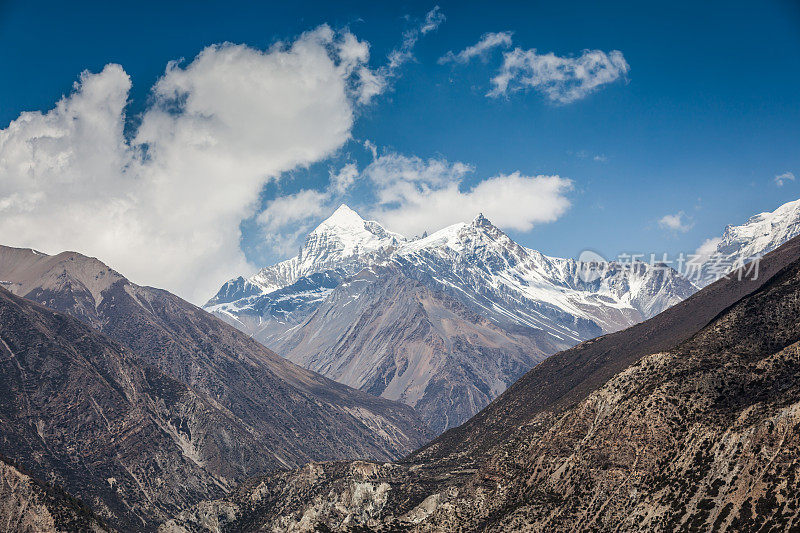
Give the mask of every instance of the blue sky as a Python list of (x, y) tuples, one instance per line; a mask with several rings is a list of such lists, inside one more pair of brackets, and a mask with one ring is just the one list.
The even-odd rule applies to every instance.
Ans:
[[(800, 6), (794, 1), (767, 2), (673, 2), (656, 6), (640, 2), (533, 2), (493, 3), (439, 2), (439, 12), (446, 18), (434, 29), (419, 34), (434, 3), (320, 2), (273, 5), (257, 2), (137, 2), (134, 7), (38, 2), (4, 2), (0, 8), (0, 70), (6, 83), (0, 84), (0, 128), (6, 128), (25, 111), (49, 111), (63, 95), (69, 96), (81, 71), (101, 72), (108, 63), (119, 64), (131, 80), (124, 114), (127, 139), (134, 137), (154, 98), (151, 91), (170, 60), (184, 58), (183, 69), (209, 44), (229, 42), (264, 51), (278, 41), (292, 44), (301, 34), (326, 24), (336, 32), (347, 31), (369, 46), (368, 67), (376, 71), (387, 64), (387, 55), (402, 46), (405, 31), (419, 32), (408, 59), (387, 77), (386, 87), (366, 104), (351, 104), (352, 120), (341, 143), (332, 141), (298, 163), (275, 164), (277, 175), (251, 187), (253, 205), (221, 214), (225, 221), (239, 212), (244, 260), (227, 269), (259, 266), (283, 258), (293, 246), (293, 238), (325, 216), (321, 213), (340, 201), (400, 221), (418, 212), (376, 210), (376, 181), (361, 177), (374, 157), (362, 141), (372, 142), (379, 156), (397, 156), (424, 165), (446, 161), (443, 180), (456, 180), (462, 193), (497, 175), (556, 176), (571, 181), (571, 189), (557, 193), (571, 204), (528, 227), (507, 227), (517, 242), (555, 256), (574, 256), (587, 247), (610, 257), (621, 252), (674, 252), (694, 250), (704, 239), (720, 234), (725, 226), (800, 197), (800, 182), (788, 179), (779, 187), (774, 177), (788, 172), (800, 178)], [(586, 50), (620, 51), (630, 70), (570, 103), (556, 103), (534, 88), (492, 97), (486, 96), (503, 62), (503, 53), (517, 48), (574, 60)], [(275, 199), (329, 188), (330, 176), (350, 163), (360, 174), (344, 193), (324, 197), (327, 204), (305, 218), (267, 219), (263, 214)], [(130, 237), (119, 229), (102, 241), (78, 239), (64, 243), (92, 254), (111, 256), (113, 266), (191, 297), (187, 283), (159, 277), (104, 243), (114, 240), (145, 241), (145, 229)], [(449, 51), (457, 52), (479, 41), (486, 32), (513, 32), (511, 47), (498, 47), (466, 64), (438, 62)], [(44, 232), (16, 233), (9, 243), (56, 250)], [(236, 237), (206, 232), (164, 252), (164, 257), (173, 257), (202, 242)], [(680, 214), (683, 227), (670, 229), (659, 223), (663, 216)], [(217, 253), (192, 257), (203, 266), (218, 259), (226, 248)], [(217, 184), (220, 192), (236, 179), (236, 167)], [(0, 174), (0, 203), (20, 190), (3, 188)], [(224, 273), (220, 271), (201, 289), (207, 292)], [(198, 202), (195, 215), (202, 218), (209, 208)], [(471, 169), (460, 173), (452, 167), (460, 162)], [(181, 238), (158, 233), (165, 243)], [(62, 219), (80, 225), (79, 214)], [(462, 216), (472, 216), (473, 201)], [(107, 226), (100, 219), (95, 232)]]

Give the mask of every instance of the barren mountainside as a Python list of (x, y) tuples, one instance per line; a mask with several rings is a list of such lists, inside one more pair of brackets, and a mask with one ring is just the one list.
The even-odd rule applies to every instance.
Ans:
[(221, 406), (161, 372), (143, 364), (136, 355), (74, 319), (19, 298), (0, 287), (0, 377), (2, 400), (0, 404), (0, 452), (44, 481), (59, 485), (91, 506), (94, 511), (114, 525), (129, 530), (148, 529), (181, 508), (205, 498), (220, 496), (233, 487), (233, 480), (265, 470), (266, 465), (259, 455), (261, 447), (253, 436)]
[(27, 533), (54, 533), (64, 531), (75, 531), (99, 533), (112, 531), (104, 522), (91, 512), (85, 504), (62, 490), (37, 480), (0, 456), (0, 530), (8, 532)]
[(613, 263), (591, 268), (576, 261), (549, 257), (519, 245), (481, 215), (470, 223), (457, 224), (416, 240), (408, 240), (386, 230), (374, 221), (366, 221), (345, 205), (340, 207), (307, 237), (297, 257), (262, 270), (250, 279), (238, 278), (226, 284), (205, 308), (296, 363), (353, 387), (414, 406), (437, 433), (465, 421), (546, 356), (600, 334), (615, 331), (650, 317), (690, 295), (696, 288), (670, 268), (639, 263), (628, 265)]
[[(583, 374), (560, 391), (549, 386), (550, 372), (538, 365), (470, 423), (450, 432), (405, 461), (391, 465), (360, 462), (311, 464), (304, 468), (250, 481), (227, 498), (197, 506), (162, 527), (169, 532), (198, 531), (313, 530), (353, 531), (362, 528), (378, 531), (511, 530), (562, 531), (619, 529), (629, 531), (790, 531), (800, 527), (800, 312), (800, 241), (793, 240), (765, 257), (760, 279), (746, 281), (722, 280), (652, 320), (550, 357), (563, 371)], [(506, 421), (507, 408), (527, 403), (532, 407)], [(618, 357), (621, 368), (607, 375)], [(653, 349), (642, 354), (639, 343)], [(638, 344), (631, 331), (642, 335)]]
[(564, 344), (555, 344), (550, 337), (530, 328), (520, 327), (504, 329), (468, 308), (457, 299), (397, 273), (393, 267), (374, 267), (363, 271), (339, 285), (308, 319), (281, 347), (286, 357), (302, 366), (369, 393), (412, 405), (437, 435), (450, 427), (459, 425), (481, 409), (525, 372)]
[[(309, 460), (354, 458), (391, 459), (407, 453), (427, 440), (427, 430), (411, 409), (349, 388), (292, 364), (211, 315), (166, 291), (134, 284), (99, 261), (70, 251), (52, 257), (29, 250), (0, 247), (0, 280), (13, 292), (56, 310), (68, 313), (129, 348), (145, 361), (202, 392), (229, 410), (267, 450), (263, 462), (273, 466), (299, 465)], [(325, 439), (317, 439), (320, 431), (328, 432)]]
[[(4, 286), (48, 307), (40, 307), (3, 289), (0, 329), (3, 383), (0, 423), (0, 451), (44, 480), (55, 483), (79, 497), (113, 525), (125, 530), (150, 529), (182, 507), (221, 495), (246, 478), (276, 468), (299, 466), (311, 460), (357, 458), (385, 460), (404, 455), (427, 440), (427, 428), (410, 407), (363, 393), (292, 364), (223, 322), (163, 290), (137, 286), (95, 259), (68, 252), (52, 257), (29, 250), (0, 247), (0, 276)], [(81, 321), (56, 313), (50, 309), (61, 309)]]

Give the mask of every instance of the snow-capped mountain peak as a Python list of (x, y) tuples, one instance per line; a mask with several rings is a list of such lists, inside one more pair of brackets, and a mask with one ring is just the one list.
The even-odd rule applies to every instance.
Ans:
[(601, 334), (625, 327), (652, 315), (693, 293), (695, 288), (672, 269), (626, 269), (615, 264), (588, 282), (580, 276), (581, 264), (573, 259), (558, 259), (520, 246), (483, 215), (411, 241), (363, 218), (344, 204), (307, 236), (298, 256), (260, 271), (254, 278), (231, 280), (205, 308), (297, 363), (360, 389), (414, 405), (439, 430), (461, 423), (503, 390), (522, 371), (546, 355)]
[(408, 243), (401, 247), (395, 255), (397, 261), (402, 262), (436, 264), (445, 261), (449, 266), (439, 266), (446, 271), (463, 269), (472, 270), (476, 268), (492, 275), (512, 268), (520, 263), (528, 260), (529, 252), (515, 242), (500, 229), (492, 224), (486, 217), (481, 214), (469, 223), (457, 223), (436, 232), (425, 238)]
[(547, 256), (538, 251), (522, 247), (484, 216), (480, 215), (471, 222), (452, 225), (422, 239), (403, 245), (391, 259), (410, 276), (436, 284), (460, 298), (471, 301), (482, 314), (501, 324), (516, 324), (548, 331), (558, 338), (576, 342), (590, 335), (590, 331), (612, 331), (654, 314), (690, 295), (696, 289), (675, 271), (668, 268), (653, 268), (643, 262), (630, 270), (618, 265), (606, 268), (592, 283), (584, 283), (578, 274), (584, 266), (578, 261)]
[(698, 285), (704, 286), (716, 280), (719, 276), (760, 257), (800, 234), (800, 200), (794, 200), (780, 206), (772, 212), (765, 212), (752, 216), (743, 225), (727, 225), (721, 238), (711, 239), (696, 253), (703, 259), (698, 272)]
[(345, 262), (352, 258), (358, 258), (366, 255), (389, 252), (407, 240), (403, 236), (389, 231), (375, 221), (367, 221), (343, 203), (334, 213), (307, 236), (298, 256), (301, 275), (328, 268), (335, 263)]
[(782, 205), (772, 212), (765, 212), (752, 216), (745, 224), (738, 226), (727, 226), (723, 235), (721, 245), (717, 250), (724, 252), (747, 249), (755, 254), (761, 254), (766, 253), (792, 237), (800, 233), (800, 200), (795, 200)]
[(524, 255), (524, 250), (511, 239), (501, 230), (492, 224), (483, 214), (479, 215), (469, 223), (457, 223), (435, 232), (423, 238), (405, 244), (398, 251), (398, 255), (408, 255), (423, 252), (442, 252), (460, 254), (474, 254), (485, 255), (488, 249), (496, 252), (500, 250), (513, 251), (518, 255)]
[(348, 229), (357, 232), (363, 231), (366, 221), (355, 211), (345, 204), (341, 204), (330, 216), (319, 224), (311, 233), (316, 233), (329, 231), (344, 230)]
[[(228, 293), (239, 294), (239, 286), (246, 288), (240, 294), (250, 296), (253, 292), (253, 286), (259, 287), (261, 293), (266, 294), (285, 287), (292, 284), (302, 277), (327, 270), (339, 270), (341, 275), (352, 275), (369, 263), (385, 259), (397, 248), (408, 240), (403, 236), (387, 230), (377, 222), (363, 219), (358, 213), (345, 204), (341, 204), (333, 213), (306, 236), (297, 256), (263, 269), (244, 282), (232, 280), (222, 289)], [(215, 305), (221, 301), (219, 294), (206, 305)], [(235, 282), (236, 287), (229, 286)]]

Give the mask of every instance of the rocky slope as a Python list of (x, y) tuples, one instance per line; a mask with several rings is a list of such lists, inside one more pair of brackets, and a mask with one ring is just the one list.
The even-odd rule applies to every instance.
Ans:
[(87, 506), (64, 491), (35, 479), (4, 459), (0, 457), (0, 530), (7, 532), (26, 533), (52, 533), (76, 531), (98, 533), (112, 531), (105, 523), (91, 512)]
[(730, 225), (726, 227), (721, 237), (709, 241), (711, 246), (705, 250), (698, 250), (699, 255), (690, 266), (691, 271), (687, 272), (699, 286), (705, 286), (727, 274), (732, 270), (759, 258), (800, 234), (800, 199), (782, 205), (772, 212), (766, 212), (755, 215), (742, 225)]
[(0, 247), (0, 277), (13, 292), (56, 310), (68, 313), (129, 348), (146, 362), (202, 392), (229, 411), (265, 449), (261, 464), (272, 468), (299, 465), (311, 460), (355, 458), (392, 459), (409, 452), (427, 440), (427, 429), (412, 410), (401, 404), (384, 400), (352, 389), (303, 369), (283, 359), (250, 338), (198, 308), (165, 291), (134, 284), (99, 261), (70, 252), (49, 256), (28, 250)]
[[(226, 499), (195, 506), (164, 526), (163, 531), (213, 531), (411, 530), (562, 531), (619, 529), (629, 531), (793, 531), (800, 525), (800, 240), (792, 240), (765, 258), (759, 280), (722, 280), (656, 318), (630, 329), (552, 356), (555, 366), (574, 375), (564, 388), (551, 385), (552, 370), (539, 365), (468, 424), (449, 432), (401, 464), (323, 463), (250, 481)], [(510, 418), (509, 413), (521, 405), (530, 406)], [(641, 345), (653, 352), (643, 355)]]
[(548, 355), (602, 333), (614, 331), (654, 315), (691, 294), (696, 288), (669, 268), (638, 263), (634, 265), (606, 264), (591, 266), (571, 260), (557, 259), (520, 246), (482, 216), (467, 224), (457, 224), (420, 239), (407, 241), (343, 206), (309, 235), (298, 257), (263, 270), (250, 279), (231, 280), (205, 308), (295, 362), (351, 386), (414, 406), (437, 432), (458, 425), (477, 412), (521, 374)]
[(486, 405), (525, 372), (557, 349), (567, 347), (568, 343), (556, 344), (553, 339), (532, 328), (517, 327), (504, 329), (465, 306), (457, 299), (397, 272), (394, 267), (375, 267), (366, 269), (341, 284), (288, 339), (281, 347), (286, 357), (302, 366), (364, 391), (413, 406), (436, 434), (462, 423)]
[(268, 463), (260, 458), (261, 445), (226, 409), (152, 367), (143, 365), (139, 357), (74, 319), (15, 296), (0, 287), (0, 452), (45, 481), (58, 485), (84, 500), (100, 515), (123, 529), (147, 529), (181, 508), (205, 498), (223, 495), (232, 485), (233, 480), (264, 470)]

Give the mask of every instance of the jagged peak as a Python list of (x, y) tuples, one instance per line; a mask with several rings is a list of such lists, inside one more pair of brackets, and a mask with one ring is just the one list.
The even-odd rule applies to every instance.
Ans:
[(318, 235), (323, 234), (329, 237), (333, 235), (336, 239), (347, 241), (353, 244), (377, 240), (396, 245), (407, 240), (404, 236), (388, 230), (377, 221), (364, 219), (354, 210), (345, 204), (341, 204), (331, 215), (317, 226), (306, 238), (306, 243), (315, 240)]
[(313, 231), (333, 227), (364, 227), (366, 221), (354, 210), (347, 205), (342, 203), (329, 217), (319, 224), (319, 226)]
[(800, 199), (785, 203), (772, 211), (759, 213), (751, 217), (744, 223), (740, 225), (727, 225), (724, 230), (720, 242), (717, 247), (718, 251), (730, 250), (730, 245), (741, 246), (751, 252), (766, 253), (781, 243), (800, 233)]
[(486, 218), (482, 212), (481, 212), (473, 219), (472, 224), (474, 226), (479, 226), (492, 225), (492, 223)]

